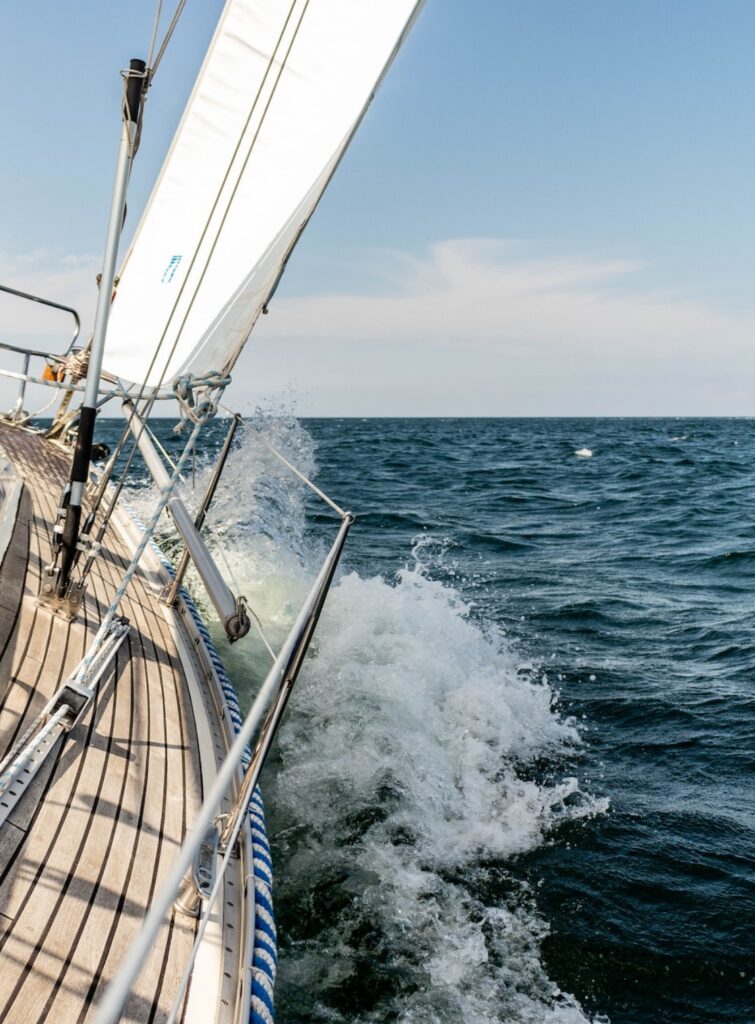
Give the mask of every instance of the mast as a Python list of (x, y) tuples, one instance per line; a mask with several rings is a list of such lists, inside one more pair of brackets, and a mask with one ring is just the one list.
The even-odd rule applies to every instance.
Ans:
[(107, 329), (112, 300), (119, 241), (124, 219), (127, 188), (132, 161), (136, 151), (141, 105), (147, 82), (145, 61), (132, 58), (125, 76), (125, 93), (122, 112), (122, 127), (99, 289), (84, 396), (80, 411), (78, 429), (69, 482), (63, 495), (61, 507), (66, 512), (62, 527), (57, 527), (59, 540), (55, 563), (58, 567), (55, 582), (55, 596), (61, 600), (66, 598), (70, 588), (70, 574), (75, 561), (79, 540), (83, 493), (89, 474), (98, 394)]

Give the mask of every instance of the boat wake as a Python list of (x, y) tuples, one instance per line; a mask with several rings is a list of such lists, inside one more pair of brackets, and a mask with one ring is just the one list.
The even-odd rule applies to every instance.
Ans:
[[(544, 844), (566, 822), (604, 811), (605, 805), (581, 792), (576, 779), (551, 771), (547, 779), (538, 777), (534, 765), (568, 763), (580, 741), (574, 725), (557, 714), (552, 690), (530, 670), (523, 670), (502, 636), (474, 620), (460, 592), (433, 579), (424, 539), (393, 579), (363, 578), (346, 565), (329, 597), (314, 646), (291, 701), (275, 752), (263, 778), (274, 852), (281, 952), (278, 1001), (282, 1021), (398, 1021), (409, 1024), (465, 1020), (489, 1024), (574, 1024), (588, 1020), (578, 1004), (549, 979), (541, 961), (541, 944), (548, 928), (535, 907), (533, 894), (507, 872), (510, 859)], [(303, 489), (270, 456), (261, 439), (269, 439), (308, 474), (315, 470), (313, 440), (294, 420), (248, 425), (221, 487), (207, 535), (224, 555), (274, 647), (283, 637), (318, 562), (311, 549), (326, 543), (306, 531)], [(229, 670), (247, 701), (267, 666), (263, 644), (249, 638), (223, 655)], [(358, 546), (358, 521), (350, 544)]]

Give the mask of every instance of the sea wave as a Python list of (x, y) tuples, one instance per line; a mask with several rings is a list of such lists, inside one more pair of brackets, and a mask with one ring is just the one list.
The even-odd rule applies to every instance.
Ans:
[[(553, 840), (562, 824), (605, 811), (606, 804), (583, 792), (569, 769), (581, 741), (574, 722), (559, 716), (554, 693), (532, 667), (524, 667), (503, 636), (465, 603), (457, 589), (432, 578), (432, 561), (445, 555), (444, 539), (425, 533), (390, 579), (343, 570), (329, 597), (312, 652), (301, 675), (264, 782), (274, 848), (281, 947), (278, 1000), (283, 1020), (428, 1023), (462, 1019), (493, 1024), (580, 1024), (587, 1019), (575, 999), (557, 989), (543, 966), (540, 947), (549, 929), (529, 888), (509, 878), (507, 895), (490, 897), (489, 872), (505, 872), (505, 862)], [(314, 443), (296, 420), (260, 418), (243, 426), (241, 442), (232, 454), (208, 524), (207, 539), (252, 607), (272, 647), (279, 645), (317, 566), (326, 539), (308, 534), (306, 490), (270, 453), (270, 443), (312, 476), (316, 472)], [(251, 636), (224, 656), (240, 691), (249, 699), (270, 661), (260, 639)], [(562, 771), (539, 772), (533, 767), (546, 760)], [(195, 492), (201, 493), (205, 470), (199, 470)]]
[[(582, 793), (573, 776), (549, 783), (521, 777), (518, 765), (571, 749), (580, 740), (574, 726), (555, 714), (553, 691), (527, 673), (519, 674), (516, 658), (469, 620), (467, 607), (452, 589), (431, 581), (418, 568), (401, 570), (393, 582), (345, 574), (333, 591), (320, 628), (317, 651), (302, 676), (267, 787), (278, 830), (278, 870), (289, 911), (284, 922), (283, 995), (286, 1020), (402, 1021), (573, 1022), (586, 1020), (575, 1000), (556, 989), (541, 966), (540, 945), (547, 930), (528, 893), (517, 892), (495, 904), (481, 895), (490, 863), (498, 864), (547, 842), (562, 823), (605, 810), (605, 805)], [(318, 914), (317, 894), (328, 893), (326, 910)]]

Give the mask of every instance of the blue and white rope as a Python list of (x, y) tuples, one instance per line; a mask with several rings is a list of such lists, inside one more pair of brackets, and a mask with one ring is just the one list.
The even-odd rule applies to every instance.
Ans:
[[(273, 866), (266, 830), (263, 799), (259, 785), (256, 785), (248, 811), (253, 855), (253, 876), (255, 891), (255, 929), (252, 956), (252, 990), (250, 1014), (250, 1024), (274, 1024), (274, 989), (277, 965), (277, 940), (272, 893), (273, 881)], [(190, 594), (182, 587), (180, 594), (202, 639), (220, 684), (235, 733), (240, 731), (243, 721), (237, 694), (212, 641), (210, 634)], [(150, 546), (170, 576), (174, 577), (176, 571), (152, 536)], [(251, 760), (251, 752), (247, 746), (241, 763), (245, 769)], [(138, 516), (128, 507), (128, 513), (137, 526), (142, 527)]]

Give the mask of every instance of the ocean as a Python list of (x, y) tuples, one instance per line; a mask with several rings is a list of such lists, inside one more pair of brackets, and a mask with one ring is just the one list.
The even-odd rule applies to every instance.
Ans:
[[(333, 515), (270, 455), (270, 441), (356, 517), (341, 567), (263, 780), (276, 874), (275, 898), (280, 950), (276, 1011), (282, 1024), (360, 1022), (519, 1024), (755, 1022), (755, 788), (755, 422), (742, 419), (304, 419), (258, 415), (244, 422), (206, 532), (236, 589), (246, 595), (272, 645), (281, 641), (336, 529)], [(267, 669), (268, 654), (256, 633), (230, 648), (213, 624), (220, 651), (246, 704)], [(190, 502), (200, 492), (208, 471), (204, 455), (184, 488)], [(138, 508), (146, 499), (146, 483), (137, 475), (129, 496)], [(176, 451), (170, 422), (156, 421), (162, 443)], [(226, 424), (209, 425), (210, 450), (218, 450)], [(103, 421), (98, 436), (112, 440), (117, 424)], [(160, 540), (170, 552), (176, 544), (166, 527)]]

